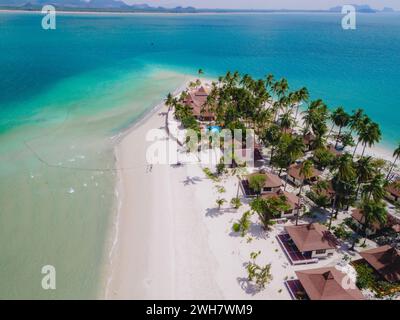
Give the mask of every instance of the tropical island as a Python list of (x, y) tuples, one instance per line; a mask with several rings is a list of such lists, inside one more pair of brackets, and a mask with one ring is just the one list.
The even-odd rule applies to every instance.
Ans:
[[(341, 13), (342, 7), (338, 6), (323, 10), (306, 10), (280, 9), (248, 9), (200, 8), (196, 8), (191, 6), (185, 7), (180, 6), (174, 7), (164, 7), (160, 6), (154, 7), (147, 4), (128, 4), (120, 0), (92, 0), (88, 1), (80, 0), (54, 0), (45, 2), (41, 0), (7, 0), (0, 5), (0, 10), (36, 11), (40, 11), (45, 4), (53, 5), (58, 11), (79, 12), (101, 12), (144, 13), (276, 13), (295, 12), (300, 13), (305, 12), (324, 13)], [(392, 13), (396, 11), (391, 8), (386, 7), (382, 10), (372, 8), (368, 5), (354, 5), (358, 13)]]
[[(151, 271), (143, 269), (135, 278), (136, 284), (140, 277), (149, 277), (148, 283), (141, 288), (140, 296), (162, 298), (238, 298), (319, 300), (330, 299), (394, 299), (400, 294), (400, 174), (398, 164), (400, 145), (393, 151), (393, 159), (389, 161), (371, 155), (370, 151), (382, 138), (379, 126), (360, 108), (349, 114), (343, 106), (332, 110), (320, 99), (311, 101), (307, 88), (291, 89), (286, 79), (276, 79), (270, 74), (263, 79), (254, 79), (249, 75), (228, 72), (214, 81), (203, 79), (203, 71), (199, 69), (199, 78), (167, 96), (163, 106), (139, 129), (135, 130), (123, 139), (116, 152), (119, 165), (138, 160), (128, 148), (151, 128), (162, 126), (166, 134), (158, 140), (176, 142), (177, 152), (183, 155), (196, 154), (204, 142), (217, 155), (215, 163), (203, 163), (198, 153), (190, 164), (179, 160), (169, 165), (155, 163), (141, 178), (147, 180), (141, 188), (148, 189), (162, 204), (139, 224), (153, 223), (162, 235), (144, 236), (152, 244), (148, 248), (161, 256), (148, 259), (148, 268), (161, 271), (155, 265), (164, 261), (163, 278), (150, 280)], [(119, 253), (119, 265), (114, 270), (117, 280), (113, 280), (107, 298), (117, 298), (139, 295), (139, 288), (128, 287), (123, 271), (135, 256), (122, 243)], [(122, 222), (128, 226), (131, 219), (125, 213), (141, 206), (132, 199), (131, 204), (122, 209)], [(226, 142), (221, 133), (238, 131), (247, 132), (241, 137)], [(121, 190), (125, 193), (134, 186), (123, 173)], [(315, 281), (324, 283), (326, 290), (315, 290)], [(129, 228), (138, 228), (137, 223), (132, 220)], [(192, 141), (193, 132), (202, 140)], [(210, 141), (211, 137), (221, 143), (216, 146)], [(205, 270), (215, 270), (210, 274), (204, 274)], [(165, 198), (160, 194), (169, 189)], [(160, 245), (160, 239), (170, 239)], [(129, 192), (140, 192), (137, 187)]]

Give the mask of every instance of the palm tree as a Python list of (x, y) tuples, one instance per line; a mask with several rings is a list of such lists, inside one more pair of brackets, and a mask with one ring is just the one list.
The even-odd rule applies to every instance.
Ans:
[(340, 138), (343, 149), (349, 146), (352, 147), (356, 146), (352, 135), (351, 132), (345, 132)]
[(271, 160), (272, 160), (276, 146), (278, 145), (282, 135), (282, 133), (280, 129), (277, 125), (272, 125), (264, 131), (261, 137), (261, 139), (265, 146), (271, 146)]
[(369, 124), (371, 124), (372, 121), (370, 119), (367, 115), (364, 115), (364, 117), (358, 121), (355, 125), (354, 130), (356, 130), (358, 137), (357, 143), (354, 150), (353, 155), (353, 159), (360, 143), (361, 142), (360, 137), (361, 134)]
[(329, 226), (329, 230), (331, 227), (333, 216), (337, 217), (340, 207), (347, 203), (348, 205), (348, 200), (352, 195), (354, 182), (356, 178), (356, 172), (353, 161), (351, 155), (347, 153), (339, 157), (334, 160), (332, 166), (333, 175), (334, 175), (332, 182), (333, 188), (335, 192), (335, 197), (332, 206), (331, 216)]
[(372, 161), (372, 157), (368, 156), (370, 157), (363, 157), (358, 160), (355, 164), (355, 168), (357, 177), (357, 182), (358, 184), (356, 194), (358, 196), (359, 191), (362, 184), (369, 182), (374, 176), (375, 172), (376, 171)]
[(349, 125), (351, 130), (351, 134), (359, 128), (360, 122), (363, 119), (364, 115), (364, 110), (359, 108), (359, 109), (354, 110), (352, 111), (352, 115), (350, 116), (350, 120)]
[[(304, 155), (305, 150), (305, 146), (302, 137), (298, 136), (294, 138), (291, 138), (284, 153), (285, 158), (287, 162), (286, 172), (288, 172), (289, 168), (290, 165), (295, 161)], [(289, 174), (286, 174), (284, 190), (286, 190), (288, 175)]]
[(283, 129), (290, 129), (292, 127), (293, 123), (293, 119), (290, 111), (285, 113), (280, 116), (280, 127)]
[(166, 106), (168, 106), (168, 110), (169, 112), (174, 103), (174, 98), (172, 94), (170, 93), (168, 93), (165, 103)]
[(287, 211), (290, 207), (287, 202), (286, 196), (280, 196), (278, 197), (273, 197), (266, 199), (260, 198), (256, 198), (250, 202), (250, 206), (253, 211), (256, 212), (265, 230), (267, 230), (270, 226), (270, 222), (272, 218), (279, 217), (281, 213)]
[(361, 130), (359, 137), (360, 142), (363, 144), (363, 150), (361, 156), (362, 158), (364, 155), (367, 144), (370, 148), (371, 147), (376, 143), (378, 143), (381, 139), (381, 132), (378, 124), (376, 123), (370, 123)]
[(298, 225), (299, 216), (300, 212), (300, 208), (301, 202), (300, 204), (301, 198), (302, 190), (304, 186), (306, 180), (307, 180), (312, 177), (313, 173), (313, 164), (311, 160), (307, 160), (305, 161), (304, 161), (301, 168), (300, 167), (299, 175), (303, 178), (302, 183), (300, 187), (299, 195), (298, 208), (296, 218), (296, 225)]
[(334, 175), (337, 177), (337, 180), (344, 181), (350, 181), (355, 179), (356, 177), (356, 173), (351, 155), (347, 153), (346, 153), (341, 156), (335, 159), (334, 164), (333, 162), (332, 168), (335, 173)]
[(343, 108), (344, 107), (339, 107), (332, 113), (331, 118), (332, 122), (333, 120), (333, 125), (331, 131), (332, 132), (334, 125), (338, 126), (339, 128), (339, 132), (336, 140), (335, 149), (337, 146), (338, 142), (341, 135), (341, 131), (343, 127), (345, 127), (349, 124), (351, 119), (349, 115), (347, 114)]
[(295, 116), (295, 119), (297, 119), (299, 108), (301, 103), (303, 102), (307, 102), (309, 98), (309, 93), (307, 88), (305, 87), (302, 88), (296, 92), (297, 100), (298, 103), (297, 104)]
[(267, 89), (272, 87), (274, 83), (274, 78), (273, 74), (268, 74), (265, 79), (265, 85)]
[(302, 114), (303, 114), (303, 120), (305, 127), (305, 133), (308, 133), (310, 129), (315, 127), (319, 124), (321, 123), (325, 123), (327, 115), (327, 107), (324, 102), (320, 99), (311, 102), (308, 107)]
[(362, 189), (362, 194), (365, 199), (372, 200), (372, 199), (377, 202), (382, 200), (385, 197), (386, 193), (385, 188), (386, 184), (386, 180), (385, 180), (383, 175), (381, 174), (376, 174)]
[(246, 88), (250, 88), (252, 83), (253, 83), (253, 80), (249, 74), (245, 74), (242, 78), (240, 82), (240, 84), (244, 86)]
[(389, 180), (391, 174), (394, 168), (396, 163), (400, 156), (400, 141), (397, 147), (394, 151), (393, 156), (395, 159), (386, 177), (386, 180)]
[(222, 205), (226, 202), (226, 200), (222, 198), (218, 198), (216, 201), (217, 207), (218, 205), (218, 210), (220, 210)]
[(236, 177), (238, 180), (238, 184), (236, 198), (239, 198), (240, 185), (243, 175), (247, 174), (247, 170), (245, 167), (237, 166), (236, 167), (232, 169), (231, 174), (232, 176), (236, 176)]
[(374, 223), (378, 223), (382, 225), (386, 224), (387, 218), (387, 213), (386, 208), (382, 201), (377, 201), (379, 202), (368, 200), (364, 200), (359, 208), (361, 211), (364, 219), (363, 228), (363, 234), (365, 238), (364, 245), (365, 245), (367, 238), (367, 229), (371, 227)]

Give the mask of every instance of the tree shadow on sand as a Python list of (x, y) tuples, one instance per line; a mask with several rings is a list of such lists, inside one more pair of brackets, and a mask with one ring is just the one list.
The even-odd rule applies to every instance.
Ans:
[(197, 184), (197, 183), (202, 181), (202, 178), (198, 177), (199, 176), (191, 177), (187, 176), (185, 180), (182, 181), (182, 183), (186, 186), (190, 185), (194, 185)]
[(260, 224), (252, 222), (248, 231), (248, 234), (252, 237), (258, 239), (265, 239), (269, 238), (268, 231), (265, 230)]
[(214, 218), (218, 217), (222, 215), (227, 211), (223, 209), (213, 208), (207, 208), (206, 211), (206, 216), (209, 217)]
[(260, 292), (261, 291), (259, 287), (248, 280), (248, 278), (244, 277), (239, 277), (238, 276), (237, 281), (241, 288), (245, 293), (253, 296)]

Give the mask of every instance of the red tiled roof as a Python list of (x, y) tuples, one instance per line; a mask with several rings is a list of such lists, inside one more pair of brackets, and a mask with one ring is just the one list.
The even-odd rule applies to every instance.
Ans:
[(266, 194), (262, 195), (262, 198), (266, 198), (267, 199), (275, 197), (285, 196), (287, 204), (291, 207), (292, 211), (293, 210), (298, 208), (299, 200), (299, 196), (298, 198), (295, 194), (287, 192), (282, 190), (278, 190), (278, 191), (274, 193)]
[(305, 145), (309, 145), (310, 144), (316, 140), (316, 138), (312, 133), (308, 133), (303, 137), (303, 141)]
[(215, 116), (214, 112), (210, 112), (210, 107), (206, 106), (207, 99), (208, 95), (203, 87), (202, 86), (199, 90), (191, 91), (189, 92), (184, 100), (184, 103), (188, 105), (192, 108), (193, 114), (193, 115), (198, 117), (202, 116), (205, 117), (212, 118)]
[(396, 197), (400, 197), (400, 186), (399, 188), (400, 181), (397, 181), (390, 184), (386, 187), (387, 192), (388, 192), (395, 196)]
[(396, 225), (392, 225), (391, 227), (394, 232), (399, 233), (400, 233), (400, 224), (394, 224)]
[(334, 191), (332, 181), (327, 181), (327, 189), (323, 189), (320, 191), (317, 190), (316, 186), (314, 186), (312, 187), (313, 191), (318, 193), (323, 196), (325, 196), (331, 199), (335, 196), (336, 192)]
[[(302, 162), (301, 164), (297, 164), (293, 165), (289, 168), (288, 174), (292, 177), (298, 180), (303, 180), (305, 176), (301, 175), (300, 176), (300, 171), (303, 166)], [(312, 174), (311, 178), (314, 178), (320, 176), (322, 173), (314, 167), (312, 169)]]
[(322, 268), (308, 270), (298, 271), (295, 272), (304, 289), (311, 300), (361, 300), (365, 299), (360, 290), (354, 285), (350, 284), (348, 279), (344, 279), (347, 275), (334, 267), (328, 267)]
[(264, 175), (266, 179), (265, 180), (264, 187), (267, 188), (276, 188), (282, 186), (283, 184), (279, 176), (276, 175), (271, 173), (254, 173), (247, 176), (247, 180), (249, 180), (250, 177), (260, 175)]
[(202, 86), (196, 91), (195, 90), (195, 95), (198, 96), (208, 96), (209, 93), (208, 92), (206, 88)]
[[(359, 223), (363, 225), (365, 221), (365, 219), (362, 210), (358, 209), (353, 209), (352, 212), (352, 218), (359, 222)], [(386, 226), (382, 226), (379, 222), (374, 222), (369, 228), (372, 230), (377, 231), (381, 230), (381, 229)]]
[(328, 231), (326, 227), (318, 223), (313, 223), (309, 224), (294, 226), (286, 226), (285, 229), (288, 233), (296, 245), (300, 252), (305, 252), (319, 250), (332, 249), (336, 248), (338, 243), (336, 239), (333, 234)]
[(388, 281), (395, 282), (400, 281), (400, 251), (388, 245), (360, 252), (360, 254), (364, 260), (368, 262), (376, 271)]

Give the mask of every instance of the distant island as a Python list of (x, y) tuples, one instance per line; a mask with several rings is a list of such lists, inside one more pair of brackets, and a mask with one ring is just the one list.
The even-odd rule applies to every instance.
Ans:
[[(286, 12), (319, 12), (338, 13), (342, 11), (342, 6), (338, 6), (325, 10), (301, 10), (281, 9), (277, 10), (267, 9), (199, 9), (191, 6), (185, 7), (179, 6), (172, 8), (168, 8), (160, 6), (154, 7), (144, 4), (134, 4), (130, 5), (120, 0), (88, 0), (90, 1), (79, 0), (0, 0), (0, 10), (13, 10), (40, 11), (44, 5), (53, 5), (56, 9), (61, 11), (104, 12), (127, 12), (150, 13), (239, 13)], [(377, 13), (377, 12), (392, 13), (396, 11), (392, 8), (386, 7), (382, 10), (374, 9), (367, 5), (354, 5), (357, 11), (361, 13)]]

